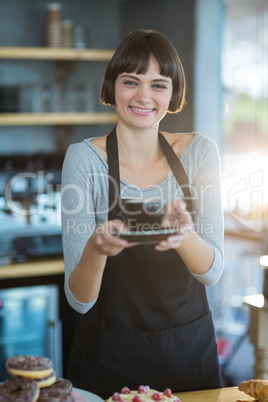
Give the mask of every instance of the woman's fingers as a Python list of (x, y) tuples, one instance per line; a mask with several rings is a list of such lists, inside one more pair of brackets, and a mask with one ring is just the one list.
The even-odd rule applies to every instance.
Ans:
[(155, 247), (156, 250), (159, 251), (165, 251), (171, 249), (175, 249), (179, 247), (184, 239), (187, 237), (187, 233), (183, 234), (181, 234), (170, 236), (166, 239), (159, 242)]
[(112, 221), (107, 221), (100, 225), (96, 229), (96, 244), (99, 248), (100, 252), (108, 256), (112, 256), (116, 255), (120, 252), (125, 248), (132, 247), (138, 243), (130, 243), (126, 240), (120, 238), (120, 232), (126, 230), (125, 224), (120, 220), (114, 220)]
[(166, 203), (164, 216), (162, 221), (162, 225), (163, 227), (174, 228), (179, 228), (179, 231), (182, 233), (189, 231), (190, 225), (191, 227), (192, 221), (191, 214), (187, 211), (186, 207), (186, 203), (181, 199), (177, 198)]
[[(167, 239), (163, 240), (156, 245), (155, 249), (159, 251), (163, 251), (180, 247), (181, 243), (187, 235), (190, 230), (191, 230), (192, 220), (190, 213), (186, 210), (186, 203), (181, 199), (177, 198), (167, 203), (165, 209), (165, 213), (162, 222), (162, 226), (171, 229), (178, 228), (178, 232), (174, 235), (170, 235)], [(100, 225), (96, 230), (96, 244), (98, 247), (100, 252), (108, 256), (113, 256), (118, 254), (125, 248), (136, 246), (138, 243), (129, 243), (127, 240), (120, 238), (120, 233), (127, 231), (127, 228), (123, 221), (116, 219), (117, 220), (107, 221)]]
[(179, 213), (185, 213), (183, 212), (187, 211), (187, 207), (186, 202), (179, 198), (176, 198), (166, 203), (165, 209), (165, 213), (167, 213), (167, 215), (171, 215), (171, 216), (175, 214), (175, 215)]
[(162, 225), (167, 228), (178, 228), (178, 234), (169, 236), (167, 239), (161, 241), (156, 245), (155, 249), (159, 251), (164, 251), (172, 249), (176, 249), (180, 247), (180, 246), (183, 241), (187, 236), (192, 227), (192, 219), (191, 214), (187, 211), (186, 207), (186, 203), (181, 199), (177, 198), (177, 199), (172, 200), (166, 204), (165, 213), (163, 218)]

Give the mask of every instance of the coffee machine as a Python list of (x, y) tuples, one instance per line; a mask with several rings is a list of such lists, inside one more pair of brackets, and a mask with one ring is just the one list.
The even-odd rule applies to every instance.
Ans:
[(27, 155), (8, 155), (0, 156), (0, 265), (6, 264), (14, 262), (19, 262), (51, 256), (60, 256), (62, 253), (60, 207), (61, 168), (64, 156), (61, 154), (35, 154)]

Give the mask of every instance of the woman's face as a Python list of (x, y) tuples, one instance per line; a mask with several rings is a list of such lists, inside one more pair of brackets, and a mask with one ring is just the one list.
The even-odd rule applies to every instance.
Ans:
[(146, 74), (127, 73), (123, 73), (118, 76), (115, 82), (115, 102), (119, 120), (123, 120), (125, 124), (136, 127), (143, 128), (151, 127), (157, 124), (165, 115), (169, 106), (172, 94), (172, 78), (160, 75), (159, 65), (153, 57), (150, 62), (149, 67)]

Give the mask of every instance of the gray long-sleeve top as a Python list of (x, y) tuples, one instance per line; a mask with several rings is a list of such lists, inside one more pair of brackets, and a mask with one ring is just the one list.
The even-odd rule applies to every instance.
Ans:
[[(70, 289), (68, 282), (71, 273), (79, 262), (88, 239), (97, 226), (108, 219), (108, 165), (91, 142), (94, 138), (90, 138), (69, 147), (65, 157), (62, 173), (62, 226), (63, 248), (65, 267), (65, 291), (68, 302), (79, 313), (85, 313), (93, 306), (96, 301), (88, 303), (82, 303), (75, 298)], [(223, 219), (221, 197), (220, 165), (218, 148), (214, 141), (196, 132), (187, 134), (194, 134), (194, 138), (184, 152), (180, 159), (188, 177), (191, 188), (194, 227), (196, 231), (205, 241), (211, 245), (214, 251), (214, 260), (208, 271), (203, 274), (193, 274), (199, 281), (208, 286), (215, 284), (220, 278), (223, 268)], [(122, 198), (160, 198), (167, 201), (184, 195), (172, 172), (160, 184), (144, 189), (133, 186), (121, 179), (120, 185)]]

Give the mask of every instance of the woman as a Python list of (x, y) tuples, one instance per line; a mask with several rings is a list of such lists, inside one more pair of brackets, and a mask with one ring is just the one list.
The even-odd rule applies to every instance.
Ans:
[[(135, 390), (142, 383), (162, 391), (169, 386), (174, 392), (219, 387), (221, 383), (213, 323), (207, 300), (205, 286), (215, 284), (222, 273), (222, 237), (223, 229), (220, 190), (220, 172), (218, 151), (214, 142), (198, 133), (175, 134), (171, 133), (158, 133), (159, 123), (166, 113), (180, 112), (185, 102), (185, 77), (179, 57), (170, 41), (161, 33), (142, 29), (131, 32), (116, 51), (106, 70), (101, 89), (101, 101), (115, 107), (118, 117), (116, 127), (109, 135), (87, 139), (69, 148), (64, 162), (62, 180), (62, 208), (63, 242), (66, 271), (65, 278), (65, 290), (68, 301), (74, 309), (83, 314), (75, 337), (70, 359), (69, 376), (75, 386), (95, 393), (105, 398), (126, 386)], [(115, 230), (120, 231), (123, 222), (117, 219), (116, 211), (120, 198), (136, 198), (151, 199), (155, 197), (165, 199), (166, 205), (162, 226), (172, 227), (177, 224), (183, 229), (152, 246), (128, 242), (113, 234)]]

